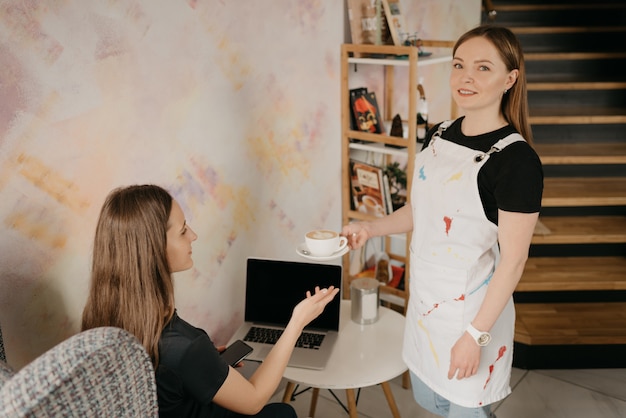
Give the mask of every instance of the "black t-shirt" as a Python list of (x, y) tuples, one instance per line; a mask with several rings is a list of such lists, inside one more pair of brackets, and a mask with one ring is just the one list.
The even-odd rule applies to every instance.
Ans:
[(164, 328), (159, 341), (159, 364), (156, 371), (156, 379), (159, 409), (159, 417), (223, 417), (226, 411), (211, 401), (228, 376), (229, 367), (220, 357), (219, 353), (208, 335), (204, 330), (194, 327), (179, 317), (175, 311), (173, 318)]
[[(498, 209), (510, 212), (533, 213), (540, 211), (543, 188), (543, 171), (540, 159), (532, 147), (524, 141), (517, 141), (507, 146), (499, 152), (492, 153), (478, 173), (478, 189), (486, 216), (492, 222), (497, 225), (498, 221)], [(517, 132), (510, 124), (495, 131), (475, 136), (467, 136), (462, 133), (461, 128), (462, 117), (453, 122), (441, 135), (442, 138), (465, 147), (486, 153), (499, 140), (509, 135)], [(427, 147), (433, 134), (437, 131), (440, 124), (436, 124), (429, 132), (423, 148)]]

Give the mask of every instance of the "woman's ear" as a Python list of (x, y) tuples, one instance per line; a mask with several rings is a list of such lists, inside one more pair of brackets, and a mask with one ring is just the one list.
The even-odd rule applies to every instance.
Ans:
[(507, 80), (505, 84), (505, 90), (507, 91), (511, 89), (514, 84), (515, 84), (519, 76), (519, 70), (517, 69), (513, 69), (515, 70), (510, 71), (507, 77)]

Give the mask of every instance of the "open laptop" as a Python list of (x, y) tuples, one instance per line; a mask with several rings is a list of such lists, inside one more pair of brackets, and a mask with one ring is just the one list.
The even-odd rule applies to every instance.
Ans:
[[(322, 264), (254, 258), (247, 258), (245, 304), (245, 322), (232, 337), (231, 341), (241, 339), (254, 348), (246, 360), (263, 361), (273, 346), (273, 342), (262, 342), (264, 334), (280, 333), (286, 326), (296, 305), (307, 296), (305, 291), (309, 290), (313, 293), (316, 285), (322, 288), (331, 286), (340, 287), (342, 282), (342, 267), (337, 265)], [(288, 366), (322, 370), (325, 366), (338, 336), (340, 312), (340, 299), (339, 294), (326, 306), (322, 314), (305, 328), (291, 356)]]

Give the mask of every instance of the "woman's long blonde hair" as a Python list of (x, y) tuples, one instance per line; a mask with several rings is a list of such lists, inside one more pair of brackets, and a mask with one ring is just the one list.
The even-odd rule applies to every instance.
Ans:
[(158, 342), (163, 328), (174, 314), (174, 290), (166, 253), (167, 240), (166, 233), (173, 200), (170, 194), (161, 187), (153, 185), (138, 185), (113, 190), (106, 199), (99, 216), (94, 241), (90, 290), (82, 318), (82, 330), (103, 326), (113, 326), (125, 329), (136, 336), (149, 353), (154, 365), (158, 365)]
[(502, 98), (500, 109), (506, 121), (514, 127), (524, 138), (529, 144), (533, 145), (533, 137), (531, 127), (529, 121), (529, 111), (528, 106), (526, 73), (523, 52), (518, 39), (508, 28), (492, 25), (481, 25), (467, 32), (460, 37), (453, 48), (453, 57), (459, 46), (468, 40), (477, 37), (483, 37), (493, 44), (498, 51), (501, 58), (509, 71), (517, 69), (519, 73), (517, 80), (509, 90)]

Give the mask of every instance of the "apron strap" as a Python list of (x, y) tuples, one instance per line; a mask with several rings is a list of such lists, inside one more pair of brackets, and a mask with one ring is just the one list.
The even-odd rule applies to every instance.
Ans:
[(474, 159), (475, 162), (478, 163), (495, 152), (499, 152), (507, 146), (515, 142), (524, 141), (523, 137), (519, 133), (511, 134), (495, 143), (488, 152), (484, 153), (480, 153), (475, 156)]

